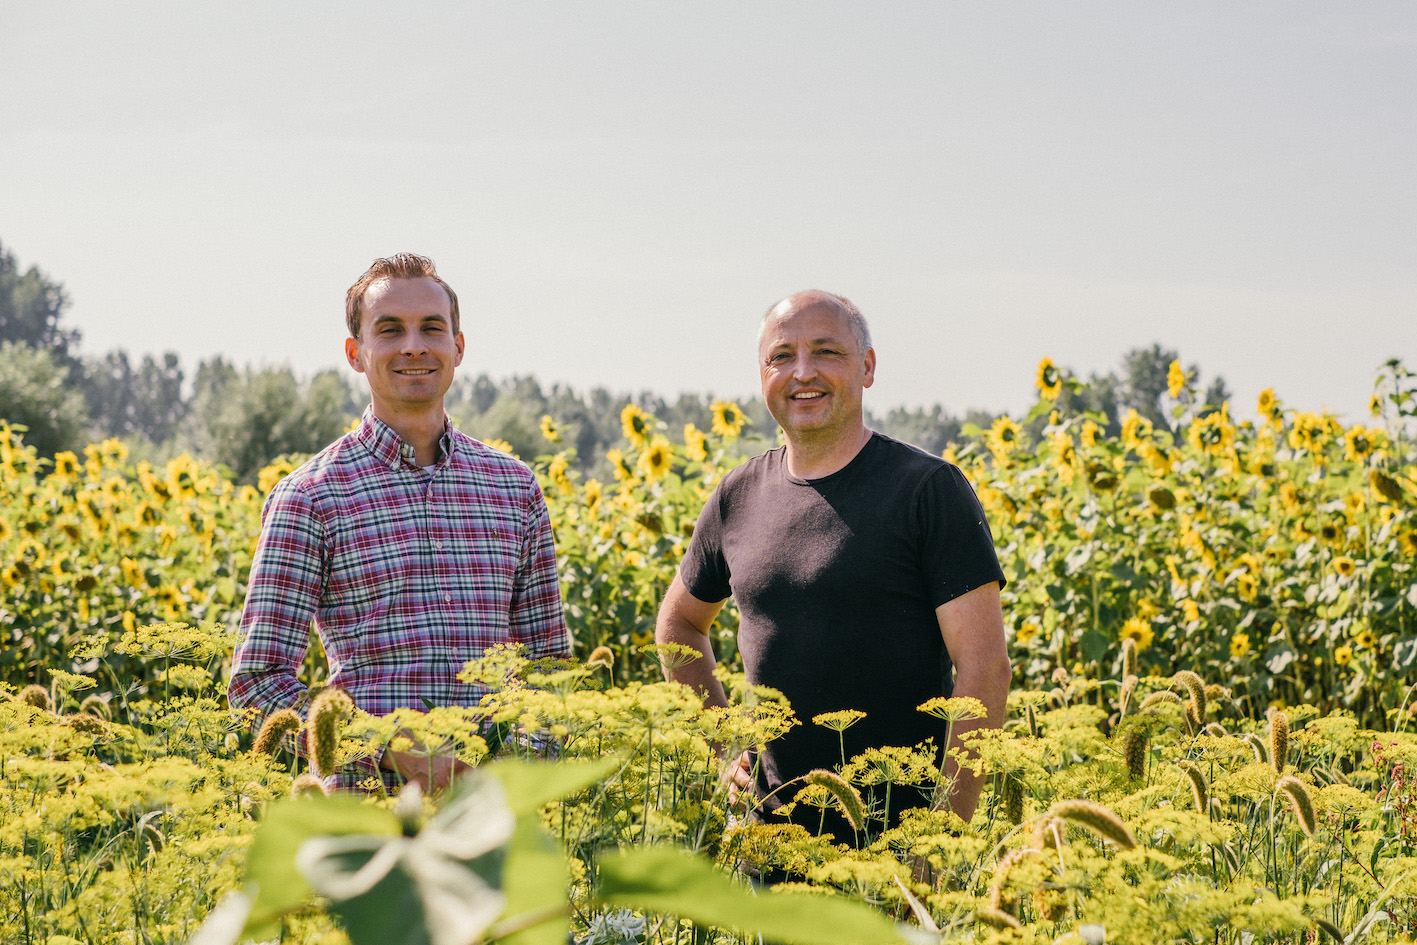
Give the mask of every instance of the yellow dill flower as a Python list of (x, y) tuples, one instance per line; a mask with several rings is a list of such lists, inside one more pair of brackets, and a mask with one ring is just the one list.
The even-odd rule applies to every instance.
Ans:
[(1334, 649), (1333, 658), (1335, 664), (1341, 666), (1347, 665), (1353, 659), (1353, 652), (1352, 648), (1346, 645), (1340, 645)]
[(740, 435), (741, 430), (748, 420), (736, 403), (721, 401), (714, 401), (711, 407), (713, 417), (711, 429), (714, 435), (724, 438), (734, 438)]
[(688, 459), (695, 462), (704, 462), (708, 458), (705, 434), (692, 423), (684, 425), (683, 435), (685, 447), (685, 454)]
[(1344, 555), (1335, 557), (1332, 561), (1332, 567), (1337, 574), (1343, 577), (1347, 577), (1353, 574), (1356, 569), (1356, 563), (1351, 557)]
[(1168, 385), (1168, 395), (1173, 399), (1179, 398), (1187, 383), (1187, 377), (1178, 360), (1173, 360), (1168, 367), (1167, 381)]
[(1063, 379), (1061, 374), (1050, 357), (1045, 357), (1039, 362), (1035, 384), (1044, 399), (1053, 400), (1061, 394)]
[(653, 482), (667, 475), (673, 467), (673, 457), (669, 442), (662, 436), (656, 435), (639, 457), (637, 466), (644, 474), (647, 482)]
[(1237, 632), (1231, 638), (1229, 646), (1230, 657), (1238, 659), (1249, 653), (1251, 648), (1250, 639), (1248, 635), (1242, 632)]
[(1150, 622), (1137, 617), (1132, 617), (1125, 622), (1118, 639), (1131, 639), (1136, 643), (1138, 650), (1143, 650), (1151, 645), (1154, 635)]
[(1356, 424), (1344, 432), (1345, 459), (1355, 462), (1362, 463), (1372, 456), (1374, 451), (1383, 448), (1386, 444), (1385, 432), (1380, 429), (1369, 429)]
[(625, 436), (635, 447), (643, 447), (648, 440), (652, 425), (652, 418), (634, 403), (627, 403), (621, 413), (622, 430)]
[(812, 723), (832, 730), (840, 732), (850, 727), (867, 715), (860, 710), (846, 709), (817, 715), (812, 718)]
[(539, 425), (541, 434), (548, 442), (555, 443), (560, 441), (561, 435), (551, 415), (547, 414), (542, 416)]

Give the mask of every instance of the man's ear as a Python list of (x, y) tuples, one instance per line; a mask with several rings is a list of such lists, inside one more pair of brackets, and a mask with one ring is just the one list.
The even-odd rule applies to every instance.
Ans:
[(862, 387), (867, 388), (871, 387), (874, 381), (874, 374), (876, 362), (876, 354), (873, 348), (868, 348), (865, 357), (865, 370)]
[(359, 360), (359, 343), (357, 339), (351, 337), (345, 339), (345, 353), (349, 364), (356, 372), (363, 373), (364, 369)]
[(453, 363), (455, 367), (460, 366), (464, 355), (465, 347), (465, 338), (462, 332), (458, 332), (455, 337), (456, 354)]

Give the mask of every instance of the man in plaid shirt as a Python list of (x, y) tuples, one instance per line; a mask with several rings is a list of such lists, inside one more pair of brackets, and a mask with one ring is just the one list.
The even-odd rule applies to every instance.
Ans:
[[(376, 716), (403, 707), (476, 705), (484, 692), (455, 678), (465, 663), (495, 644), (520, 643), (529, 657), (569, 656), (570, 640), (563, 616), (549, 514), (534, 476), (524, 464), (451, 428), (442, 403), (464, 351), (456, 296), (425, 257), (402, 254), (377, 260), (347, 292), (347, 360), (368, 379), (372, 400), (357, 429), (333, 443), (275, 486), (265, 503), (229, 692), (231, 706), (269, 712), (288, 707), (304, 712), (310, 696), (296, 674), (306, 654), (312, 618), (330, 661), (330, 685), (346, 690), (360, 708)], [(463, 766), (458, 761), (389, 749), (340, 770), (336, 786), (353, 787), (377, 774), (389, 790), (414, 779), (427, 791), (444, 787)]]

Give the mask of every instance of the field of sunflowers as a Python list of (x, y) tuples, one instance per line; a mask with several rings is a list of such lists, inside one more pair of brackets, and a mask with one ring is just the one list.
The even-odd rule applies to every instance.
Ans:
[[(278, 462), (251, 488), (185, 456), (158, 468), (132, 462), (116, 440), (41, 461), (13, 429), (0, 425), (0, 943), (505, 942), (517, 943), (886, 942), (1412, 941), (1417, 931), (1417, 462), (1417, 375), (1393, 361), (1384, 367), (1364, 424), (1288, 408), (1268, 390), (1245, 421), (1227, 404), (1203, 405), (1183, 370), (1173, 364), (1167, 422), (1060, 411), (1070, 380), (1045, 359), (1032, 412), (973, 429), (947, 455), (968, 474), (988, 512), (1008, 582), (1004, 598), (1016, 679), (1004, 728), (974, 738), (967, 761), (988, 778), (974, 821), (919, 809), (887, 829), (890, 792), (899, 785), (945, 786), (929, 751), (885, 747), (805, 778), (794, 803), (841, 809), (858, 830), (855, 847), (837, 846), (788, 824), (752, 821), (730, 807), (715, 753), (763, 743), (793, 725), (851, 726), (850, 712), (798, 720), (776, 692), (747, 684), (735, 670), (735, 611), (725, 607), (714, 634), (733, 708), (708, 711), (659, 669), (682, 655), (652, 644), (653, 617), (708, 492), (743, 452), (744, 417), (734, 404), (715, 404), (713, 428), (670, 431), (631, 403), (623, 411), (625, 443), (607, 457), (605, 482), (581, 476), (552, 417), (543, 421), (546, 455), (530, 458), (551, 507), (576, 658), (570, 665), (531, 665), (513, 651), (493, 651), (464, 671), (499, 688), (480, 708), (366, 718), (328, 689), (306, 718), (272, 716), (258, 733), (225, 707), (224, 688), (263, 495), (292, 465)], [(478, 766), (464, 787), (443, 797), (329, 798), (307, 775), (309, 753), (341, 761), (410, 736)], [(979, 706), (954, 698), (921, 707), (949, 720), (970, 719)], [(325, 669), (315, 646), (303, 671), (317, 687)], [(791, 881), (758, 889), (749, 878), (767, 871)]]

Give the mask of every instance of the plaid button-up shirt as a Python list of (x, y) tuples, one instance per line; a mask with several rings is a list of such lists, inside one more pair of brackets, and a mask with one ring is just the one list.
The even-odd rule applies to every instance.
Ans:
[[(447, 426), (437, 464), (427, 471), (414, 464), (412, 448), (367, 410), (359, 427), (312, 458), (274, 487), (264, 506), (228, 696), (233, 708), (253, 707), (264, 713), (291, 706), (304, 713), (309, 694), (296, 674), (305, 656), (313, 618), (330, 664), (329, 684), (346, 690), (360, 708), (376, 716), (403, 707), (476, 705), (484, 692), (455, 678), (465, 663), (496, 643), (520, 643), (529, 657), (569, 656), (570, 641), (563, 614), (549, 514), (535, 477), (524, 464)], [(377, 755), (341, 769), (336, 785), (350, 788), (376, 773)], [(391, 773), (379, 771), (390, 789), (399, 783)]]

